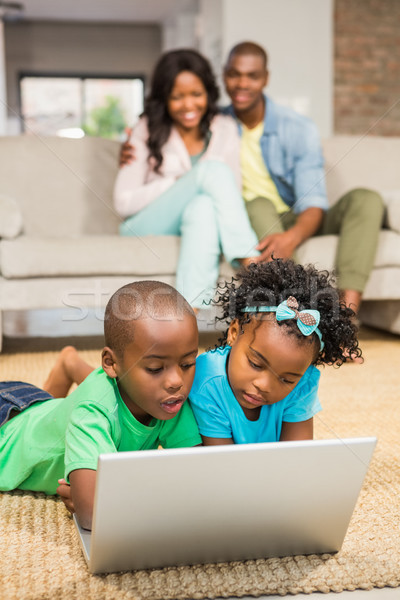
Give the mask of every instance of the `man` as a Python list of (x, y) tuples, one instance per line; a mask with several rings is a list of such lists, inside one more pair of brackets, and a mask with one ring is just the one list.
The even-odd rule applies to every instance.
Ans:
[[(374, 191), (363, 189), (351, 190), (330, 209), (326, 198), (324, 164), (318, 131), (313, 122), (288, 108), (278, 105), (262, 93), (268, 82), (267, 55), (262, 47), (252, 42), (243, 42), (233, 47), (229, 54), (224, 70), (224, 80), (226, 91), (232, 103), (223, 110), (237, 120), (241, 138), (241, 157), (242, 191), (251, 223), (259, 239), (258, 247), (264, 260), (269, 260), (272, 254), (276, 257), (285, 258), (291, 257), (299, 245), (312, 236), (334, 234), (339, 235), (339, 240), (335, 266), (343, 302), (357, 312), (360, 304), (363, 291), (373, 265), (384, 209), (381, 197)], [(121, 154), (121, 165), (132, 159), (132, 148), (125, 142)]]
[(357, 312), (366, 283), (373, 265), (384, 209), (381, 197), (375, 192), (363, 189), (353, 190), (340, 199), (333, 207), (329, 208), (325, 188), (325, 179), (319, 135), (315, 125), (308, 119), (287, 108), (278, 105), (262, 93), (268, 82), (267, 56), (263, 48), (251, 42), (237, 44), (230, 52), (224, 71), (224, 83), (232, 104), (224, 110), (237, 119), (241, 134), (241, 164), (243, 193), (251, 223), (260, 241), (258, 246), (263, 258), (268, 260), (273, 253), (275, 257), (285, 258), (292, 256), (298, 246), (313, 235), (339, 234), (339, 240), (335, 265), (343, 301)]

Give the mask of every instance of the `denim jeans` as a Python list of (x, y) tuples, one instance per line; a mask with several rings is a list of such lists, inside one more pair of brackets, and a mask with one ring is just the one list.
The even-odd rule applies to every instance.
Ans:
[(31, 384), (19, 381), (7, 381), (3, 382), (0, 382), (0, 427), (6, 423), (10, 417), (11, 411), (16, 411), (20, 412), (32, 405), (33, 403), (48, 400), (53, 398), (53, 396), (47, 392)]

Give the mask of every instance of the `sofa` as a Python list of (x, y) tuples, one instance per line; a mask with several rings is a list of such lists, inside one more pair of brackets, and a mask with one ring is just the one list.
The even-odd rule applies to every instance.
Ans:
[[(62, 308), (78, 312), (88, 308), (102, 310), (111, 294), (119, 287), (133, 280), (157, 279), (174, 285), (180, 238), (170, 236), (148, 236), (141, 238), (118, 237), (119, 218), (112, 205), (112, 190), (118, 167), (119, 143), (103, 139), (87, 137), (81, 139), (45, 138), (34, 136), (0, 137), (0, 341), (2, 336), (1, 313), (8, 310), (20, 310)], [(400, 138), (336, 136), (323, 141), (329, 202), (333, 203), (344, 193), (355, 187), (369, 187), (377, 190), (383, 195), (387, 208), (385, 227), (381, 232), (375, 266), (366, 287), (360, 318), (366, 324), (400, 334)], [(333, 269), (337, 236), (311, 238), (298, 249), (298, 258), (303, 262), (313, 262), (322, 268)], [(222, 261), (220, 274), (223, 280), (233, 274), (231, 267)]]

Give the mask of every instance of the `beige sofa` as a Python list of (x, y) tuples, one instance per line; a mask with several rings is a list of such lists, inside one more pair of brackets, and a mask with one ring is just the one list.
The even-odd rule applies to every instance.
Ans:
[[(88, 307), (103, 309), (109, 297), (118, 287), (132, 280), (152, 278), (174, 284), (180, 238), (167, 237), (122, 238), (118, 236), (119, 219), (112, 206), (112, 188), (117, 171), (118, 143), (101, 139), (85, 138), (77, 140), (22, 136), (17, 137), (0, 137), (0, 341), (1, 339), (1, 311), (46, 308), (67, 308), (78, 312)], [(365, 323), (400, 334), (400, 138), (334, 137), (324, 142), (329, 200), (332, 204), (344, 193), (354, 187), (371, 187), (383, 193), (388, 205), (388, 229), (381, 232), (375, 266), (367, 286), (361, 316)], [(305, 262), (314, 262), (324, 268), (332, 269), (337, 240), (335, 236), (310, 239), (299, 250), (299, 258)], [(229, 266), (221, 263), (221, 277), (233, 274)]]

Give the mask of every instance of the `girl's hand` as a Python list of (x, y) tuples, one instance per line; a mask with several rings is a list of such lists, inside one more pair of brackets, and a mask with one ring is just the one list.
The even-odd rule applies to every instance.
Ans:
[(70, 513), (73, 514), (75, 511), (74, 505), (72, 501), (70, 485), (66, 481), (65, 479), (59, 479), (58, 481), (59, 485), (57, 489), (57, 493), (61, 498), (61, 499)]

